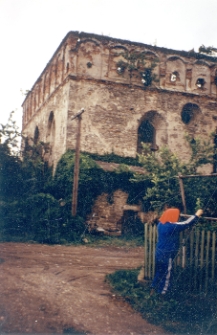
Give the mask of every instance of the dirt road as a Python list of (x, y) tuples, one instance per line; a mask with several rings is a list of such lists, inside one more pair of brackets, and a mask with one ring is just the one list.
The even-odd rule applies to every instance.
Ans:
[(165, 334), (161, 329), (147, 322), (126, 303), (112, 294), (108, 285), (104, 280), (106, 274), (111, 273), (118, 269), (135, 268), (142, 265), (143, 259), (143, 247), (131, 248), (115, 247), (93, 248), (86, 246), (53, 246), (33, 244), (3, 243), (0, 246), (0, 327), (1, 333), (11, 333), (56, 334), (70, 332), (74, 334), (113, 335)]

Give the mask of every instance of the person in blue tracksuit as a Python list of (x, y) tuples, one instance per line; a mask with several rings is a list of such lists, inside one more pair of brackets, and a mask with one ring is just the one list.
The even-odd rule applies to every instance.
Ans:
[(165, 211), (160, 218), (157, 228), (158, 232), (158, 241), (156, 246), (155, 261), (155, 276), (152, 282), (150, 296), (156, 291), (157, 293), (164, 294), (166, 293), (170, 285), (171, 273), (173, 261), (179, 249), (179, 233), (184, 230), (192, 226), (197, 223), (199, 216), (203, 215), (203, 210), (199, 209), (196, 214), (191, 216), (186, 220), (182, 222), (178, 222), (179, 217), (180, 213), (179, 209), (175, 208), (170, 208)]

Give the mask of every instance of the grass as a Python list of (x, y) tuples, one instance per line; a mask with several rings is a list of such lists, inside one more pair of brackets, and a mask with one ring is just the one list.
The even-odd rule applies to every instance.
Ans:
[(185, 335), (212, 334), (217, 334), (217, 303), (216, 295), (208, 296), (194, 294), (190, 291), (184, 290), (178, 285), (168, 294), (162, 298), (162, 297), (156, 294), (150, 296), (149, 284), (141, 285), (137, 280), (139, 269), (133, 270), (124, 270), (116, 271), (115, 273), (107, 275), (106, 279), (110, 284), (113, 290), (131, 304), (134, 309), (140, 313), (141, 313), (142, 317), (152, 323), (160, 326), (170, 333), (176, 335), (181, 334)]
[(88, 241), (87, 245), (91, 247), (117, 247), (123, 247), (128, 248), (142, 246), (143, 248), (144, 244), (144, 240), (143, 237), (134, 237), (134, 238), (126, 236), (115, 237), (109, 236), (98, 236), (89, 234), (89, 235), (86, 236), (87, 241)]

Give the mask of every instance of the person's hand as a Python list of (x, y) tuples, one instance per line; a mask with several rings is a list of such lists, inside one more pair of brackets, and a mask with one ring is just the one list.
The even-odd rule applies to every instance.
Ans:
[(199, 217), (203, 214), (203, 210), (202, 209), (198, 209), (195, 215)]

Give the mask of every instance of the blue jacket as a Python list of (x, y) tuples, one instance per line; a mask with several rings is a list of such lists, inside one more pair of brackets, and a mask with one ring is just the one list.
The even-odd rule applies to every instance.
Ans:
[(156, 258), (160, 261), (166, 260), (167, 258), (172, 256), (173, 257), (175, 256), (179, 248), (179, 233), (184, 230), (194, 225), (197, 221), (198, 217), (195, 215), (193, 215), (186, 220), (182, 222), (174, 222), (176, 223), (167, 222), (163, 224), (159, 222), (157, 227), (158, 231), (158, 241), (156, 247)]

